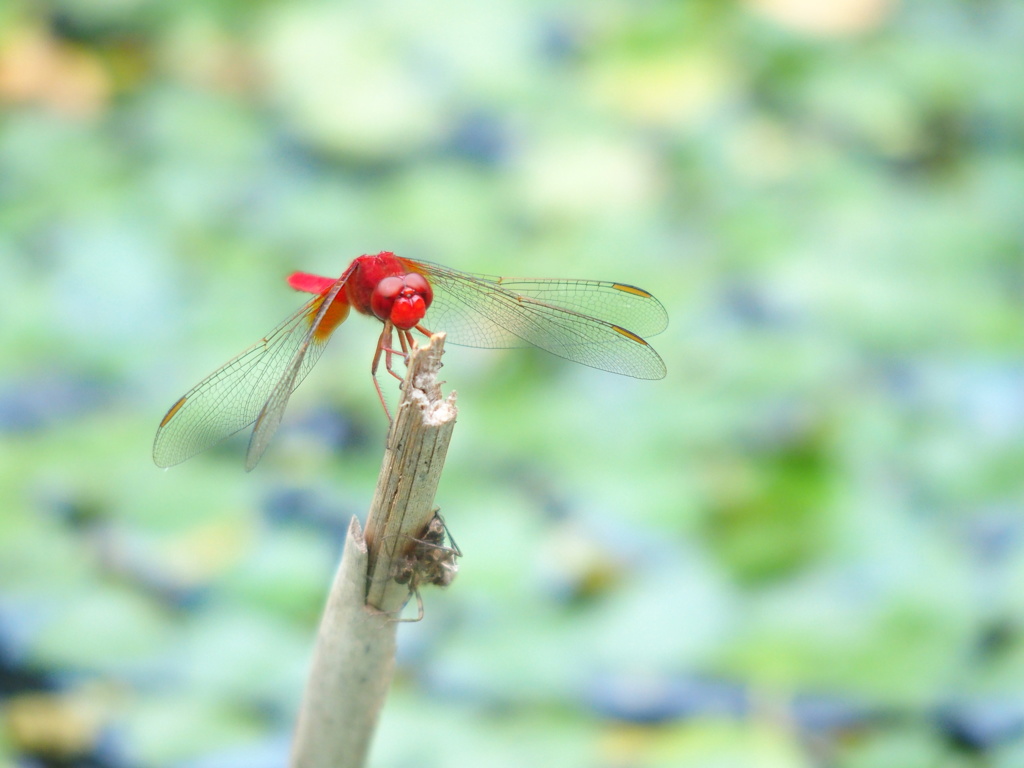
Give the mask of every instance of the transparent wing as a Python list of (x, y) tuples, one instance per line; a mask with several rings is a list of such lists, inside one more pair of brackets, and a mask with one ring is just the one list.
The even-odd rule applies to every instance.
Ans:
[(434, 300), (422, 324), (431, 331), (445, 331), (452, 343), (473, 347), (500, 348), (535, 346), (572, 361), (607, 371), (644, 379), (658, 379), (665, 376), (666, 369), (660, 357), (641, 336), (655, 334), (667, 327), (667, 313), (659, 301), (645, 290), (618, 283), (581, 280), (504, 278), (466, 273), (427, 262), (401, 259), (406, 268), (427, 275), (434, 291)]
[(668, 318), (665, 308), (653, 295), (637, 287), (621, 283), (574, 279), (487, 278), (506, 290), (546, 304), (593, 317), (624, 328), (641, 337), (647, 337), (659, 334), (667, 328)]
[(157, 431), (153, 448), (154, 462), (161, 467), (174, 466), (259, 420), (260, 424), (250, 443), (247, 468), (254, 466), (278, 424), (289, 396), (318, 360), (330, 337), (330, 333), (316, 333), (343, 284), (340, 280), (329, 292), (316, 296), (257, 343), (209, 375), (176, 402), (164, 417)]

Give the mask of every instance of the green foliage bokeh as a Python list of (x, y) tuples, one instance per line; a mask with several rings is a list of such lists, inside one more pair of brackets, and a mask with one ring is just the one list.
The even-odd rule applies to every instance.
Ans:
[(0, 7), (0, 766), (20, 756), (93, 755), (102, 765), (280, 764), (317, 621), (349, 515), (363, 512), (372, 493), (386, 426), (368, 375), (377, 325), (352, 317), (291, 403), (281, 432), (254, 474), (242, 473), (243, 440), (234, 440), (164, 474), (150, 464), (149, 445), (160, 415), (195, 381), (265, 333), (302, 302), (283, 281), (296, 268), (335, 276), (358, 254), (385, 250), (482, 273), (619, 280), (651, 289), (669, 309), (670, 329), (651, 340), (669, 366), (664, 382), (634, 381), (574, 366), (534, 350), (448, 349), (445, 376), (459, 394), (460, 418), (438, 500), (466, 558), (453, 588), (425, 593), (427, 620), (403, 629), (400, 668), (375, 747), (375, 765), (920, 766), (1019, 765), (1024, 755), (1015, 724), (1023, 723), (1024, 487), (1024, 89), (1020, 88), (1024, 11), (1014, 0), (849, 0), (817, 6), (793, 0), (515, 3), (129, 2), (10, 1)]

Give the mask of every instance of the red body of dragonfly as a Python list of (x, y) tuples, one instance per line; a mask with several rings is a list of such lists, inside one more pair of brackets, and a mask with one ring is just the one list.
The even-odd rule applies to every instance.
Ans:
[[(253, 469), (277, 428), (290, 395), (318, 359), (335, 329), (346, 319), (351, 309), (378, 318), (384, 324), (370, 370), (384, 405), (376, 373), (382, 354), (390, 373), (393, 354), (404, 356), (415, 342), (412, 332), (445, 331), (448, 342), (466, 346), (493, 348), (535, 346), (572, 361), (611, 372), (644, 379), (660, 379), (667, 373), (663, 361), (643, 337), (659, 333), (667, 326), (667, 314), (659, 301), (646, 291), (623, 283), (581, 280), (491, 277), (463, 272), (427, 262), (415, 261), (386, 252), (356, 258), (338, 279), (296, 272), (288, 280), (292, 287), (316, 296), (261, 340), (203, 380), (171, 406), (157, 430), (152, 457), (158, 466), (167, 467), (181, 462), (253, 423), (246, 468)], [(392, 341), (397, 333), (400, 347), (396, 349)]]

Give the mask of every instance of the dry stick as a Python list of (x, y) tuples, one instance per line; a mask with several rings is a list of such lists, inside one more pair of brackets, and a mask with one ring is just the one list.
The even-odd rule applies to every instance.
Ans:
[(361, 768), (365, 763), (372, 734), (393, 673), (397, 615), (408, 598), (409, 588), (394, 581), (394, 562), (411, 539), (422, 532), (433, 515), (433, 501), (456, 416), (455, 393), (442, 400), (438, 378), (445, 334), (434, 334), (427, 345), (412, 352), (396, 419), (392, 426), (364, 537), (357, 518), (350, 524), (343, 557), (330, 592), (318, 634), (310, 674), (297, 723), (290, 764), (291, 768)]

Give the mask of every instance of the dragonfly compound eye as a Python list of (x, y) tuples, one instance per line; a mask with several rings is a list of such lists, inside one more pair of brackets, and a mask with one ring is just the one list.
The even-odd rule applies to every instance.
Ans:
[(415, 293), (423, 298), (425, 304), (425, 308), (429, 308), (433, 299), (433, 290), (427, 279), (423, 276), (414, 272), (406, 275), (404, 279), (405, 285)]
[(392, 308), (397, 297), (401, 294), (404, 287), (403, 277), (391, 276), (380, 280), (374, 289), (371, 298), (371, 307), (375, 315), (383, 321), (389, 320)]

